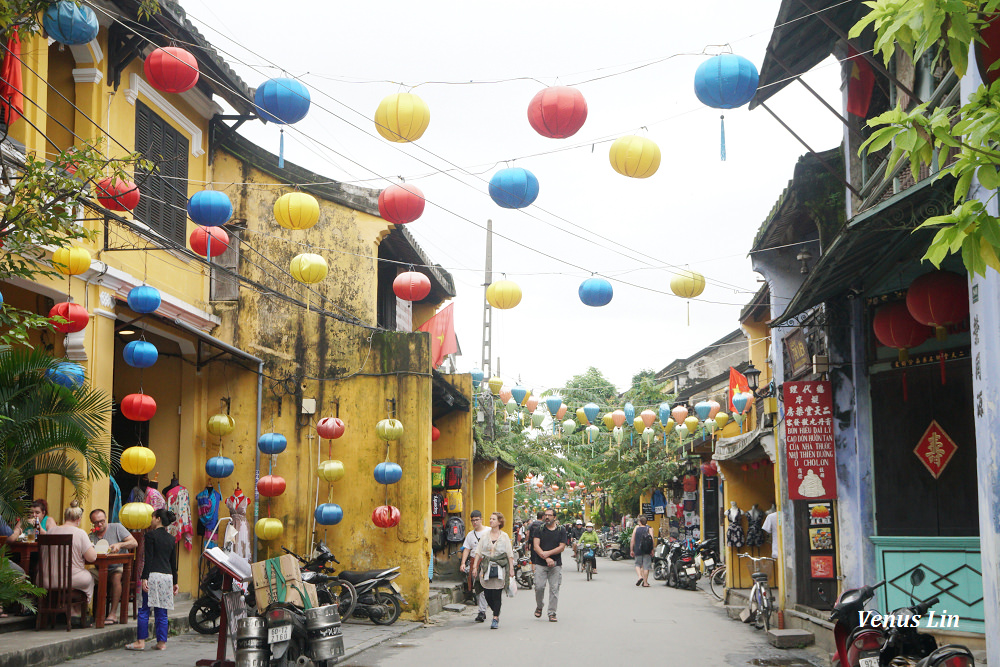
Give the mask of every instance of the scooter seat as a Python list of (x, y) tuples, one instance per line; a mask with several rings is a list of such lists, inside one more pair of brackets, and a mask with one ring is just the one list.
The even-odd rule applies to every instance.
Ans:
[(362, 571), (345, 571), (338, 574), (339, 577), (353, 584), (358, 584), (368, 580), (382, 577), (398, 568), (394, 568), (389, 570), (385, 569)]

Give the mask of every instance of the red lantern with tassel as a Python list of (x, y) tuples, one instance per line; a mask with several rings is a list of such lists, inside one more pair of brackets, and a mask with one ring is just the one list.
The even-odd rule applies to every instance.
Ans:
[(99, 203), (107, 209), (115, 211), (132, 211), (138, 204), (140, 197), (138, 186), (134, 182), (124, 179), (107, 177), (96, 183), (96, 192)]
[(382, 218), (394, 224), (404, 224), (415, 221), (422, 215), (425, 205), (424, 195), (420, 189), (411, 184), (399, 185), (394, 184), (388, 187), (380, 193), (378, 199), (379, 213)]
[(931, 331), (927, 326), (921, 324), (912, 317), (905, 302), (896, 302), (883, 305), (877, 310), (873, 319), (873, 328), (876, 337), (881, 344), (890, 347), (899, 349), (899, 359), (902, 363), (908, 360), (908, 349), (920, 345), (930, 337)]
[(168, 93), (182, 93), (194, 87), (197, 83), (200, 75), (197, 61), (191, 53), (184, 49), (176, 47), (160, 47), (151, 52), (144, 62), (144, 74), (149, 83), (158, 91)]
[(383, 528), (393, 527), (399, 524), (401, 516), (400, 511), (397, 507), (389, 505), (383, 505), (378, 507), (373, 511), (372, 516), (373, 523), (377, 526)]
[[(189, 239), (191, 248), (195, 253), (206, 257), (211, 251), (211, 257), (216, 257), (224, 253), (229, 248), (229, 236), (224, 230), (218, 227), (204, 227), (198, 226), (191, 234)], [(209, 249), (209, 238), (211, 238), (211, 244)]]
[(587, 104), (581, 92), (574, 88), (563, 86), (554, 86), (544, 89), (536, 94), (529, 104), (527, 115), (531, 127), (541, 135), (550, 138), (566, 138), (575, 134), (585, 123), (588, 113)]
[(399, 298), (405, 301), (420, 301), (427, 297), (431, 290), (431, 284), (429, 278), (422, 273), (415, 271), (409, 271), (398, 274), (393, 282), (393, 292)]
[(345, 433), (346, 427), (343, 421), (336, 417), (331, 418), (327, 417), (319, 420), (316, 429), (321, 438), (330, 439), (335, 439), (339, 438)]
[(53, 320), (53, 327), (57, 332), (65, 334), (73, 333), (81, 331), (86, 328), (89, 322), (89, 314), (85, 307), (78, 304), (70, 302), (64, 302), (55, 305), (49, 312), (49, 317), (52, 318), (58, 317), (66, 321), (63, 323), (57, 323)]
[(913, 281), (907, 292), (906, 301), (907, 310), (916, 322), (933, 328), (937, 339), (944, 340), (947, 336), (947, 326), (961, 323), (969, 315), (968, 281), (964, 276), (948, 271), (933, 271), (919, 277)]

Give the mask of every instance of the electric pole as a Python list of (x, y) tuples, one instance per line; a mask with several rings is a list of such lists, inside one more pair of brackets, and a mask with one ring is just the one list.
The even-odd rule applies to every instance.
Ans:
[(487, 382), (493, 376), (491, 363), (492, 349), (491, 307), (485, 297), (485, 291), (492, 282), (492, 220), (487, 220), (487, 228), (485, 270), (483, 327), (481, 368), (484, 375), (484, 382)]

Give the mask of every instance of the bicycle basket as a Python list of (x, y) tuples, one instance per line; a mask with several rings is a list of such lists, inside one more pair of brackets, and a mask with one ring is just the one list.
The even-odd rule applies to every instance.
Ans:
[(771, 560), (764, 560), (754, 561), (747, 558), (747, 570), (750, 575), (759, 574), (766, 574), (771, 581), (774, 577), (774, 562)]

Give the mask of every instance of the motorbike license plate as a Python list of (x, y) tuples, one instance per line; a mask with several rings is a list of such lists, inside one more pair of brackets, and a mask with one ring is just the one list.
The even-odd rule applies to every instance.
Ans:
[(687, 576), (691, 577), (695, 576), (696, 572), (695, 568), (691, 567), (684, 568), (687, 575)]
[(872, 656), (870, 657), (861, 657), (859, 663), (859, 667), (879, 667), (879, 656)]
[(714, 566), (714, 560), (712, 559), (705, 559), (704, 561), (704, 565), (706, 568), (710, 568)]
[(401, 595), (401, 590), (399, 586), (393, 581), (392, 582), (391, 580), (390, 585), (393, 590), (397, 595)]
[(291, 640), (292, 625), (283, 625), (280, 626), (269, 628), (268, 635), (268, 643), (272, 644)]

